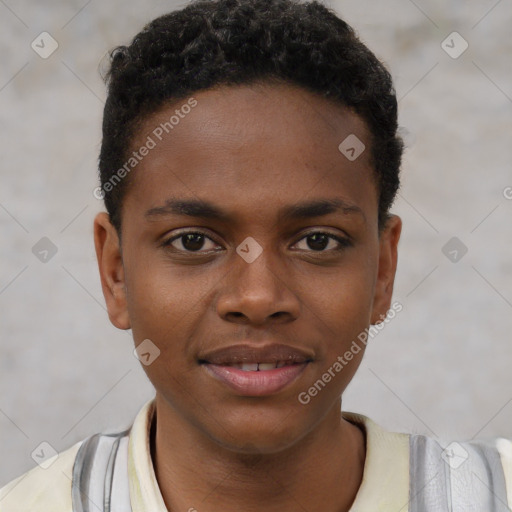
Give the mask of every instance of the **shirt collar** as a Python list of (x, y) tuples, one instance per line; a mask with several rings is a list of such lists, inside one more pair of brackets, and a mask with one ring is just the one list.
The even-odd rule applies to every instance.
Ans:
[(129, 487), (132, 512), (168, 512), (159, 488), (151, 457), (150, 444), (150, 429), (155, 410), (155, 400), (153, 399), (146, 402), (137, 415), (132, 426), (129, 437), (128, 450), (128, 465)]
[(362, 482), (352, 506), (349, 512), (366, 512), (370, 510), (382, 512), (407, 512), (409, 500), (409, 434), (389, 432), (364, 415), (350, 412), (342, 411), (342, 416), (350, 422), (362, 427), (366, 434), (366, 456)]

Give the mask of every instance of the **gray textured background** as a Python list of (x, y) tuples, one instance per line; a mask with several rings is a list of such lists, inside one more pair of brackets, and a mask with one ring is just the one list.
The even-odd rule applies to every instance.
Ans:
[[(512, 257), (512, 203), (503, 192), (512, 186), (512, 36), (512, 2), (505, 0), (456, 1), (404, 0), (369, 1), (351, 0), (330, 3), (392, 70), (400, 103), (400, 124), (406, 129), (408, 146), (403, 165), (403, 186), (394, 210), (404, 219), (395, 296), (405, 308), (370, 344), (365, 359), (344, 400), (344, 409), (364, 413), (389, 429), (430, 434), (451, 439), (502, 435), (512, 437)], [(0, 0), (0, 152), (0, 245), (0, 486), (35, 465), (29, 454), (44, 440), (60, 451), (95, 432), (127, 427), (140, 407), (154, 392), (133, 354), (130, 332), (118, 331), (108, 320), (100, 286), (92, 236), (92, 220), (103, 205), (91, 195), (96, 183), (96, 163), (101, 139), (100, 124), (105, 93), (97, 65), (112, 46), (128, 42), (149, 20), (182, 4), (152, 0), (137, 2), (86, 0)], [(440, 45), (452, 31), (458, 31), (470, 46), (458, 59), (451, 58)], [(46, 30), (60, 46), (47, 60), (34, 53), (30, 43)], [(59, 251), (44, 264), (32, 252), (33, 245), (47, 236)], [(441, 250), (455, 236), (469, 249), (463, 258), (454, 264)]]

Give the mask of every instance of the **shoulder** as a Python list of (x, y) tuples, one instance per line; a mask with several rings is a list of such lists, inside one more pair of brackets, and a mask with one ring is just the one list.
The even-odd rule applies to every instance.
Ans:
[[(84, 496), (93, 504), (104, 502), (105, 478), (109, 475), (118, 483), (110, 488), (112, 494), (121, 504), (120, 510), (129, 510), (129, 494), (124, 492), (127, 488), (123, 483), (128, 483), (128, 442), (132, 428), (112, 433), (102, 432), (89, 436), (51, 458), (44, 460), (44, 464), (39, 465), (11, 481), (0, 489), (0, 512), (73, 512), (73, 493), (75, 500), (84, 500)], [(138, 441), (132, 440), (136, 445), (140, 446), (143, 454), (147, 439), (148, 419), (153, 412), (154, 399), (150, 399), (140, 410), (133, 425), (139, 433), (137, 437)], [(100, 510), (99, 505), (91, 506), (91, 510)], [(73, 470), (79, 477), (73, 482)], [(117, 450), (121, 445), (123, 450)]]
[(82, 440), (51, 458), (46, 460), (44, 466), (37, 466), (6, 484), (4, 487), (0, 488), (0, 511), (5, 512), (25, 512), (29, 510), (35, 511), (68, 512), (72, 510), (71, 494), (73, 465), (78, 451), (84, 440)]
[(412, 435), (411, 440), (411, 457), (410, 462), (411, 490), (413, 510), (422, 510), (423, 503), (443, 502), (460, 505), (471, 504), (475, 510), (511, 510), (505, 507), (512, 503), (512, 441), (504, 438), (487, 438), (448, 442), (421, 435)]
[(363, 415), (343, 412), (345, 418), (363, 427), (367, 434), (366, 445), (367, 450), (362, 484), (354, 504), (354, 510), (376, 510), (376, 498), (380, 506), (385, 503), (385, 510), (398, 510), (409, 500), (411, 510), (430, 510), (432, 503), (443, 504), (443, 509), (451, 510), (452, 505), (472, 504), (475, 510), (512, 510), (507, 508), (512, 502), (512, 440), (504, 437), (455, 441), (451, 442), (419, 434), (389, 432)]

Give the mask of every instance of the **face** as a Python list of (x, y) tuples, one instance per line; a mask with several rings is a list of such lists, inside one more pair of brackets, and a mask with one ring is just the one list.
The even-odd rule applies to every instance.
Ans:
[[(400, 232), (400, 219), (394, 215), (380, 237), (378, 229), (378, 195), (370, 163), (370, 137), (365, 123), (354, 113), (297, 87), (270, 84), (217, 88), (193, 94), (193, 99), (180, 101), (147, 118), (131, 149), (153, 146), (136, 164), (122, 208), (122, 247), (106, 213), (99, 213), (95, 221), (95, 240), (103, 288), (111, 321), (120, 329), (132, 329), (136, 346), (145, 341), (152, 362), (143, 366), (169, 417), (229, 449), (243, 451), (250, 445), (265, 453), (284, 449), (310, 433), (330, 415), (339, 414), (340, 397), (360, 363), (365, 345), (337, 372), (335, 364), (370, 323), (379, 322), (389, 309), (396, 266), (396, 249)], [(356, 136), (367, 148), (353, 161), (337, 148), (350, 134)], [(307, 392), (327, 371), (332, 377), (313, 393)]]

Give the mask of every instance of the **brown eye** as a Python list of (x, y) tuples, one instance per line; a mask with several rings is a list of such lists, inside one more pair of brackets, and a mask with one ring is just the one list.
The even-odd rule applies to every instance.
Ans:
[(313, 234), (306, 237), (308, 247), (314, 250), (318, 250), (323, 251), (328, 245), (330, 240), (328, 236), (324, 234)]
[(319, 232), (310, 233), (298, 241), (301, 242), (306, 241), (305, 243), (306, 247), (301, 248), (301, 250), (320, 252), (329, 252), (333, 250), (341, 250), (352, 245), (350, 241), (346, 238), (341, 237), (328, 233), (317, 231)]
[[(199, 232), (184, 232), (164, 242), (162, 246), (170, 247), (180, 252), (208, 252), (214, 249), (217, 244), (203, 233)], [(210, 243), (210, 247), (208, 247), (208, 240)]]
[(191, 234), (186, 234), (181, 236), (180, 238), (182, 246), (187, 250), (194, 251), (198, 251), (203, 247), (205, 242), (203, 234), (193, 233), (189, 233)]

